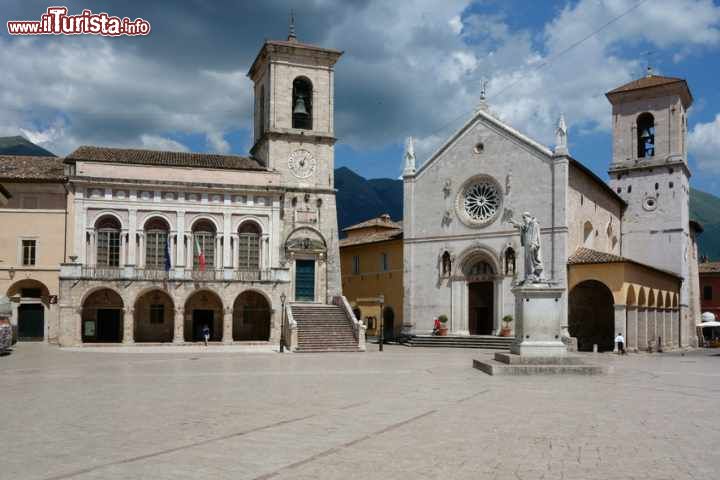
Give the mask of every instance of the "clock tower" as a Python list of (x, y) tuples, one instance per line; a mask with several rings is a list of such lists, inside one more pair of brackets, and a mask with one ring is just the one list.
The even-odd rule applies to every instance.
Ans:
[(287, 41), (268, 40), (264, 43), (248, 73), (254, 87), (253, 144), (250, 154), (265, 165), (269, 171), (279, 175), (278, 183), (286, 191), (279, 207), (284, 238), (280, 255), (290, 267), (295, 284), (294, 295), (290, 300), (323, 303), (331, 301), (333, 296), (340, 295), (340, 268), (334, 182), (334, 65), (342, 55), (341, 51), (298, 42), (292, 23)]

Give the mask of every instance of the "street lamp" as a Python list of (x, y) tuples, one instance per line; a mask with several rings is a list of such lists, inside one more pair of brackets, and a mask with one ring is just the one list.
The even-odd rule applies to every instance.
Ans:
[(380, 337), (379, 346), (379, 351), (383, 351), (384, 337), (384, 311), (383, 313), (384, 307), (384, 294), (379, 294), (378, 298), (380, 305), (380, 326), (379, 339)]
[(284, 343), (285, 321), (285, 309), (286, 295), (283, 291), (280, 296), (281, 304), (281, 326), (280, 339), (279, 352), (284, 354)]

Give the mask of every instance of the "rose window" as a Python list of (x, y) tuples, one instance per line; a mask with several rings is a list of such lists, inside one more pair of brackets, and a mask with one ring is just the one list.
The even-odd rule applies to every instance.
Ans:
[(456, 207), (459, 215), (463, 222), (471, 226), (482, 226), (492, 221), (498, 213), (501, 207), (502, 198), (499, 188), (494, 180), (488, 177), (481, 176), (468, 180), (460, 191), (458, 195)]

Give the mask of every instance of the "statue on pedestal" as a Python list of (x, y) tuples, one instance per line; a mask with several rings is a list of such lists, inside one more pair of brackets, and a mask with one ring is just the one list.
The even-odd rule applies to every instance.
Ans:
[(546, 281), (542, 273), (544, 269), (542, 259), (540, 229), (537, 219), (527, 212), (522, 213), (522, 222), (517, 221), (512, 218), (512, 211), (506, 210), (505, 215), (506, 221), (520, 230), (521, 238), (521, 244), (524, 248), (524, 279), (520, 284), (544, 283)]

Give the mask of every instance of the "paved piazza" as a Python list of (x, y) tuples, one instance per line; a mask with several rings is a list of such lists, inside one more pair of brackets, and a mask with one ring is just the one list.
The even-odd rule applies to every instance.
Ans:
[(491, 356), (491, 352), (390, 347), (380, 354), (374, 345), (367, 354), (210, 353), (200, 350), (177, 353), (125, 353), (64, 351), (42, 344), (20, 344), (12, 355), (0, 358), (3, 450), (0, 479), (347, 479), (351, 478), (524, 479), (716, 479), (720, 468), (720, 355), (709, 351), (688, 354), (632, 355), (622, 358), (605, 353), (593, 359), (613, 366), (613, 373), (604, 377), (490, 377), (470, 367), (473, 356)]

